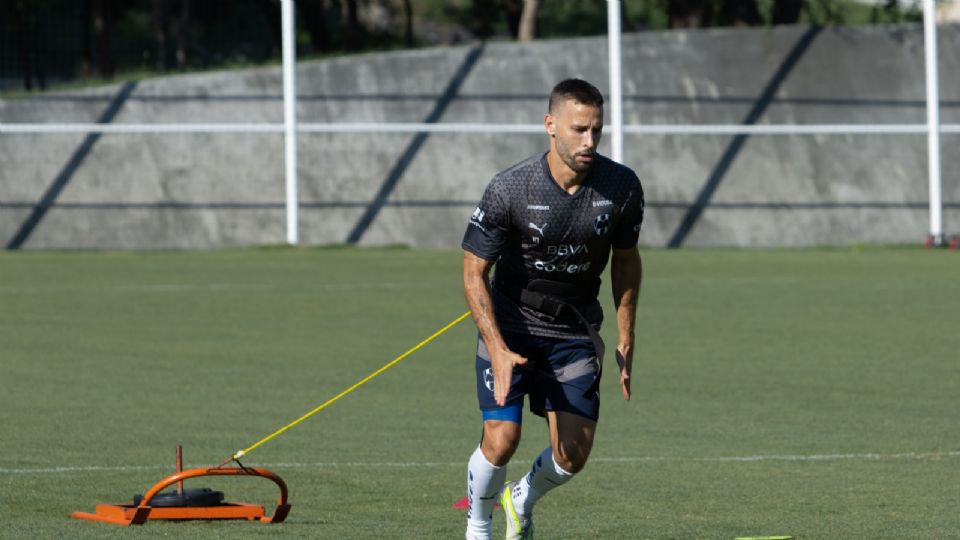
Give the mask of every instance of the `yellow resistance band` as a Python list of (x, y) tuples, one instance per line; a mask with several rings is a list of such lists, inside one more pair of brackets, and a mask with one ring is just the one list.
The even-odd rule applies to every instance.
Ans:
[(221, 466), (233, 460), (237, 460), (262, 445), (277, 437), (293, 427), (309, 418), (392, 367), (429, 343), (468, 317), (471, 312), (467, 311), (445, 326), (407, 351), (397, 357), (379, 369), (322, 404), (266, 437), (247, 448), (236, 452), (227, 460)]

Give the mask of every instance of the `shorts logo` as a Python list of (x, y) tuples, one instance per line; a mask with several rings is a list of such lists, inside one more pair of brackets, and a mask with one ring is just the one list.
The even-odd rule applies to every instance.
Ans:
[(486, 368), (483, 373), (483, 378), (484, 384), (489, 391), (492, 392), (494, 391), (494, 382), (493, 373), (491, 368)]
[(602, 214), (594, 218), (593, 222), (596, 233), (599, 236), (604, 236), (608, 231), (610, 223), (610, 214)]

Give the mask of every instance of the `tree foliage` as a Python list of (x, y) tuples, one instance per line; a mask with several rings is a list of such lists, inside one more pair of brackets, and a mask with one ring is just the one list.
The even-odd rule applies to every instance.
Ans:
[[(45, 88), (50, 82), (94, 76), (110, 80), (116, 73), (137, 70), (160, 72), (249, 64), (278, 59), (280, 52), (280, 0), (5, 0), (0, 7), (0, 89), (16, 86), (29, 90)], [(297, 42), (299, 55), (323, 55), (343, 52), (459, 42), (475, 39), (527, 39), (605, 34), (607, 0), (297, 0)], [(899, 22), (921, 18), (916, 9), (903, 8), (897, 0), (888, 0), (882, 5), (870, 6), (849, 0), (622, 0), (623, 31), (803, 23), (826, 24)]]

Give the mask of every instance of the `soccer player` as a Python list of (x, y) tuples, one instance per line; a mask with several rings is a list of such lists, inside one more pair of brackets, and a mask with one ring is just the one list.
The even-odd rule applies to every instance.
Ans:
[[(610, 260), (612, 289), (619, 335), (616, 354), (623, 397), (629, 401), (636, 308), (642, 270), (637, 241), (643, 217), (643, 191), (635, 172), (597, 153), (603, 122), (603, 97), (596, 87), (578, 78), (559, 82), (551, 92), (544, 124), (551, 143), (548, 152), (531, 157), (495, 175), (469, 221), (462, 245), (464, 250), (463, 275), (465, 295), (479, 332), (476, 360), (477, 394), (483, 422), (482, 440), (468, 461), (468, 504), (466, 539), (490, 539), (494, 504), (498, 496), (507, 516), (507, 539), (533, 538), (533, 506), (544, 494), (568, 481), (584, 467), (592, 447), (599, 411), (599, 383), (604, 345), (597, 332), (604, 316), (598, 299), (601, 274)], [(550, 442), (523, 478), (505, 485), (507, 465), (519, 444), (525, 395), (533, 413), (547, 418)], [(489, 274), (495, 263), (497, 268), (491, 281)]]

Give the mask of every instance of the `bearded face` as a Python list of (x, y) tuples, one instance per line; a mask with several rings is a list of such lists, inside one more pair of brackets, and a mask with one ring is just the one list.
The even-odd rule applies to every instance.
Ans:
[(548, 132), (553, 139), (555, 151), (566, 166), (575, 173), (586, 173), (592, 165), (602, 132), (603, 113), (601, 108), (583, 104), (572, 99), (568, 99), (560, 103), (552, 113), (548, 114), (545, 120)]

